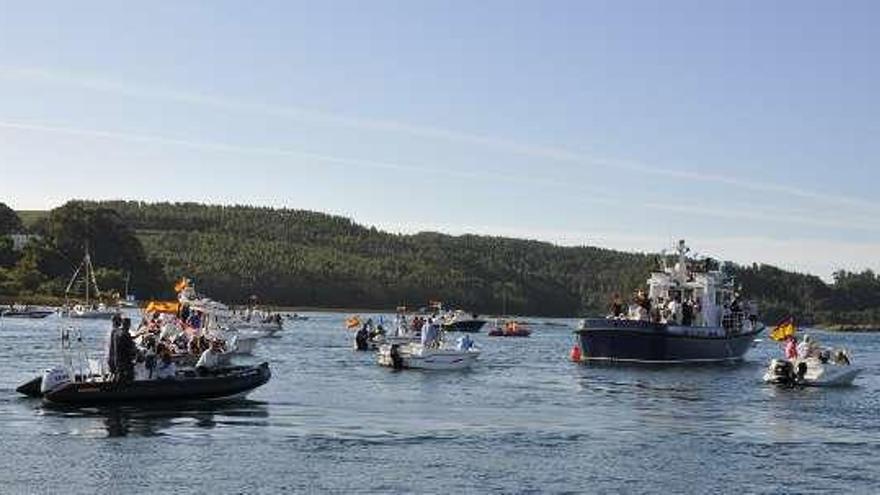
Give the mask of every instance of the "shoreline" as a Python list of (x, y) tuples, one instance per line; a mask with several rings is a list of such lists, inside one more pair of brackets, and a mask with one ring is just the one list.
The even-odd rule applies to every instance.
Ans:
[(817, 324), (816, 328), (824, 331), (840, 333), (875, 333), (880, 332), (880, 324)]

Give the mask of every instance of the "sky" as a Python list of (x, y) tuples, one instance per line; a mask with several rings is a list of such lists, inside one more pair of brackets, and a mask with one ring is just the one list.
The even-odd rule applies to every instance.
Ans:
[(869, 1), (456, 1), (280, 1), (24, 2), (0, 0), (0, 200), (17, 209), (49, 209), (73, 198), (248, 204), (307, 209), (337, 214), (393, 232), (435, 231), (524, 237), (557, 243), (656, 252), (684, 237), (697, 253), (743, 263), (768, 263), (830, 279), (834, 270), (880, 270), (880, 166), (879, 91), (880, 3)]

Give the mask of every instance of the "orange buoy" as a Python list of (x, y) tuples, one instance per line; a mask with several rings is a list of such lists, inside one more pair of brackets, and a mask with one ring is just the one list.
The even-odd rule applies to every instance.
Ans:
[(576, 343), (572, 348), (570, 355), (571, 360), (575, 362), (580, 362), (582, 358), (582, 353), (581, 348)]

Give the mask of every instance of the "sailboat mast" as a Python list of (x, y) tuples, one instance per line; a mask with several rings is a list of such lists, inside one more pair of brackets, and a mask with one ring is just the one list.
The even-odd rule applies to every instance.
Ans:
[(89, 307), (90, 285), (91, 278), (90, 277), (90, 272), (91, 266), (90, 257), (88, 252), (88, 248), (86, 246), (85, 258), (84, 256), (85, 270), (85, 303), (86, 307)]

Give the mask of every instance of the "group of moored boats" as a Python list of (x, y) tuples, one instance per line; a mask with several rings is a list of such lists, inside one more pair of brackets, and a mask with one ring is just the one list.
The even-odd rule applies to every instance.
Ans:
[[(177, 301), (155, 301), (145, 306), (143, 322), (133, 331), (124, 325), (122, 342), (131, 341), (135, 351), (131, 356), (110, 358), (108, 362), (124, 362), (136, 369), (130, 373), (104, 368), (104, 360), (74, 363), (73, 355), (86, 356), (72, 344), (83, 340), (68, 328), (62, 329), (62, 366), (48, 370), (17, 388), (25, 395), (63, 403), (93, 403), (189, 399), (202, 400), (241, 397), (267, 382), (272, 375), (268, 364), (232, 365), (233, 356), (251, 354), (260, 338), (279, 336), (286, 321), (306, 319), (299, 315), (287, 316), (250, 307), (239, 312), (197, 293), (187, 279), (177, 285)], [(691, 260), (686, 256), (689, 250), (682, 240), (677, 247), (677, 262), (663, 265), (648, 278), (647, 292), (639, 291), (628, 306), (617, 296), (608, 317), (583, 319), (575, 331), (577, 339), (571, 358), (578, 362), (624, 362), (655, 364), (713, 363), (741, 360), (766, 328), (758, 320), (755, 305), (743, 299), (720, 267), (706, 260)], [(344, 325), (354, 331), (355, 350), (375, 351), (377, 364), (397, 369), (460, 370), (472, 368), (481, 354), (470, 334), (480, 331), (489, 321), (462, 310), (446, 311), (437, 302), (412, 314), (400, 307), (390, 332), (381, 318), (377, 325), (372, 319), (348, 318)], [(772, 330), (769, 337), (786, 343), (786, 358), (771, 360), (763, 381), (784, 386), (835, 386), (851, 384), (861, 369), (852, 365), (850, 353), (843, 349), (823, 349), (808, 338), (795, 350), (794, 324), (790, 320)], [(528, 337), (531, 333), (526, 322), (499, 318), (488, 332), (489, 337)], [(45, 310), (13, 308), (3, 312), (3, 317), (46, 317)], [(100, 309), (85, 312), (67, 311), (65, 317), (93, 317)], [(163, 375), (155, 370), (158, 361), (174, 370)], [(119, 335), (119, 323), (114, 323), (113, 335)]]
[[(720, 266), (710, 260), (692, 260), (687, 257), (689, 249), (682, 240), (677, 247), (677, 261), (670, 265), (662, 258), (660, 270), (651, 274), (647, 282), (648, 292), (639, 291), (628, 307), (618, 297), (612, 305), (611, 314), (604, 318), (589, 318), (582, 320), (576, 333), (578, 340), (571, 357), (577, 361), (605, 361), (656, 364), (678, 364), (740, 361), (766, 328), (758, 321), (756, 305), (742, 299), (731, 278), (725, 275)], [(844, 350), (814, 350), (790, 353), (785, 359), (772, 359), (763, 378), (766, 383), (805, 386), (837, 386), (850, 384), (861, 369), (851, 365), (849, 354)], [(794, 339), (794, 322), (786, 321), (775, 328), (771, 335), (774, 340)]]
[(47, 370), (18, 387), (18, 393), (56, 403), (81, 404), (95, 404), (160, 400), (204, 400), (240, 398), (269, 381), (271, 373), (268, 363), (253, 365), (234, 365), (233, 358), (252, 354), (259, 339), (278, 336), (288, 318), (251, 307), (242, 312), (231, 310), (226, 306), (197, 293), (188, 280), (178, 284), (178, 299), (174, 301), (152, 301), (145, 306), (141, 323), (131, 330), (129, 320), (120, 313), (114, 314), (106, 359), (89, 359), (80, 330), (70, 327), (61, 329), (61, 366)]

